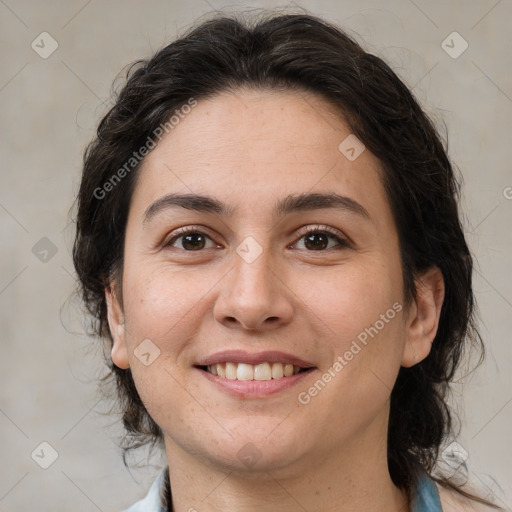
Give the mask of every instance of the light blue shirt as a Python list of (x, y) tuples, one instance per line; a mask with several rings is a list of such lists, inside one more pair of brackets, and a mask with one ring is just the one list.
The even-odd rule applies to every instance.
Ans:
[(413, 512), (442, 512), (442, 508), (438, 491), (434, 481), (425, 473), (422, 473), (418, 480), (412, 508)]
[[(168, 468), (164, 468), (160, 473), (152, 485), (146, 497), (139, 501), (123, 512), (167, 512), (169, 507), (165, 499), (165, 488), (169, 477), (168, 472)], [(426, 473), (422, 473), (419, 477), (413, 501), (413, 512), (442, 512), (442, 509), (437, 488), (434, 482)]]

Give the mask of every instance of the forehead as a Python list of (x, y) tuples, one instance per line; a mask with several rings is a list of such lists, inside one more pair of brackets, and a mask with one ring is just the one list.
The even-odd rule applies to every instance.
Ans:
[(131, 205), (139, 210), (138, 214), (152, 202), (168, 192), (200, 194), (216, 197), (228, 206), (257, 215), (267, 206), (272, 208), (276, 201), (291, 194), (332, 191), (368, 204), (368, 209), (382, 218), (382, 209), (389, 210), (380, 178), (381, 170), (379, 160), (366, 149), (354, 160), (350, 160), (340, 149), (340, 144), (352, 135), (349, 127), (337, 109), (321, 97), (309, 92), (300, 91), (247, 90), (241, 89), (200, 100), (158, 144), (146, 157), (142, 165)]
[(327, 162), (337, 148), (343, 133), (349, 134), (350, 130), (334, 107), (320, 97), (305, 91), (286, 91), (239, 89), (232, 92), (224, 92), (207, 99), (201, 99), (188, 115), (183, 116), (174, 129), (162, 139), (157, 148), (146, 158), (143, 168), (162, 157), (173, 162), (175, 167), (186, 168), (187, 164), (227, 168), (221, 163), (240, 162), (250, 163), (303, 164)]

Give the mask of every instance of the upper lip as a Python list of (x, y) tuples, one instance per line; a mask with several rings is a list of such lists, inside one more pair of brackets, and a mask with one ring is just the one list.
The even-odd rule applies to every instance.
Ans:
[(284, 364), (291, 364), (303, 368), (311, 368), (315, 366), (311, 363), (299, 358), (291, 354), (279, 351), (267, 351), (255, 353), (251, 353), (240, 350), (225, 350), (205, 357), (199, 360), (196, 365), (199, 366), (207, 366), (219, 363), (231, 362), (236, 363), (245, 363), (255, 365), (266, 362), (278, 362)]

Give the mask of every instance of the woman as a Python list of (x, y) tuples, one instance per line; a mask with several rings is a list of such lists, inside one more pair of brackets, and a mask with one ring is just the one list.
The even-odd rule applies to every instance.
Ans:
[(134, 67), (114, 106), (99, 124), (97, 137), (87, 148), (79, 197), (74, 259), (85, 303), (97, 321), (97, 333), (109, 341), (111, 363), (127, 432), (127, 450), (151, 441), (164, 448), (168, 463), (145, 499), (128, 510), (211, 511), (367, 510), (392, 511), (484, 510), (481, 500), (442, 477), (432, 477), (441, 444), (450, 433), (451, 425), (445, 394), (466, 343), (480, 343), (473, 320), (472, 261), (457, 214), (457, 181), (436, 131), (406, 87), (382, 60), (368, 53), (336, 27), (310, 15), (275, 15), (247, 24), (225, 16), (208, 21)]

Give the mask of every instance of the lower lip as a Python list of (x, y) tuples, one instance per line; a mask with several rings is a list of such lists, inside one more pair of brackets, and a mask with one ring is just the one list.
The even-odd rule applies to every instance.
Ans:
[(248, 380), (246, 381), (233, 379), (229, 379), (214, 375), (207, 371), (197, 368), (198, 371), (211, 382), (221, 389), (230, 393), (237, 397), (250, 398), (264, 397), (286, 390), (299, 383), (315, 370), (311, 369), (288, 377), (283, 377), (279, 379), (273, 379), (265, 381)]

